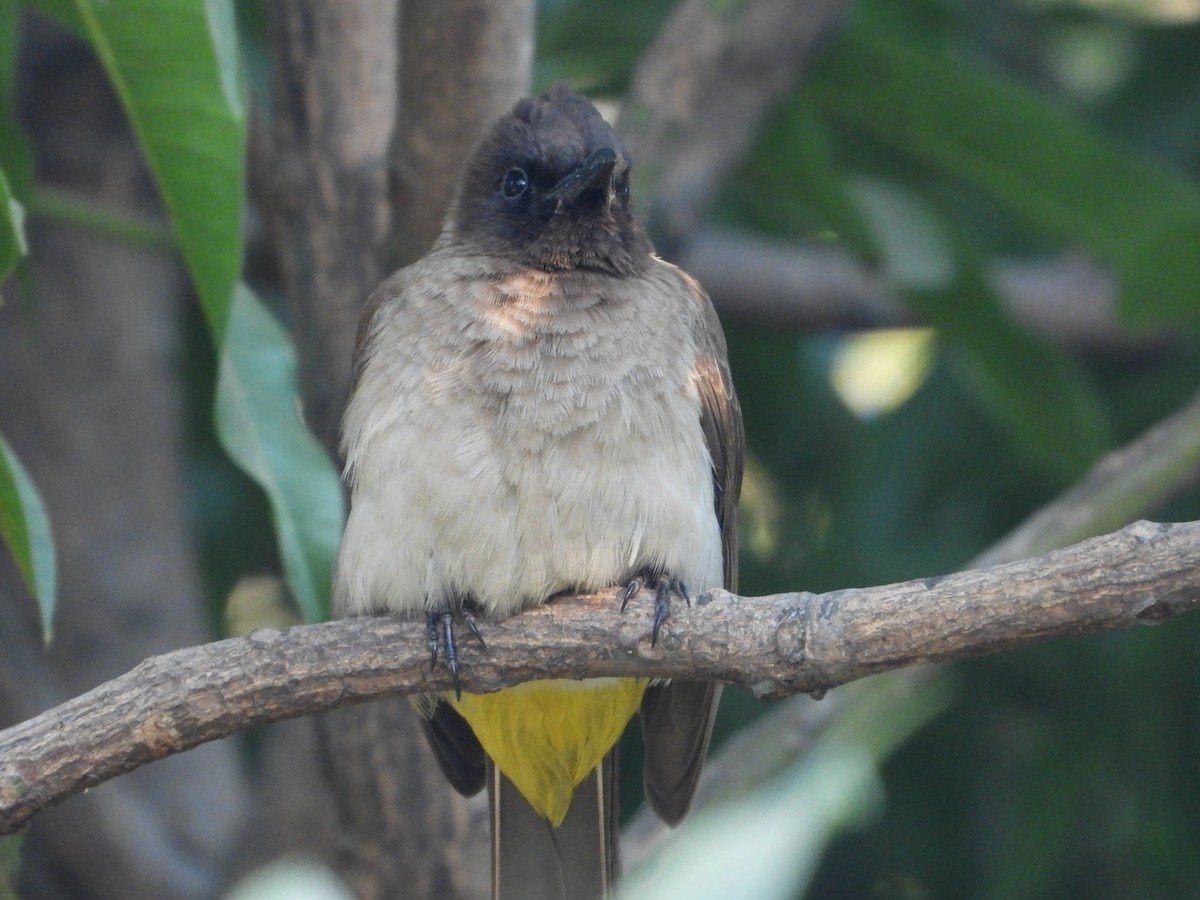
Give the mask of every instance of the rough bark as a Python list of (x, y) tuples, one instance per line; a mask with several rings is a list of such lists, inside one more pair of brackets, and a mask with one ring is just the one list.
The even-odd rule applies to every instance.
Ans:
[[(702, 678), (742, 685), (766, 700), (801, 692), (819, 693), (865, 676), (910, 665), (979, 656), (1049, 639), (1157, 623), (1200, 606), (1200, 522), (1169, 525), (1144, 522), (1031, 560), (887, 586), (749, 598), (718, 590), (699, 596), (692, 607), (675, 609), (656, 646), (650, 646), (648, 609), (619, 610), (618, 590), (550, 603), (486, 627), (488, 649), (464, 653), (463, 689), (482, 693), (533, 678), (637, 677)], [(150, 762), (243, 729), (344, 704), (402, 693), (451, 690), (454, 682), (442, 666), (430, 672), (424, 624), (374, 617), (262, 632), (150, 658), (128, 674), (0, 734), (0, 833), (16, 830), (40, 810), (72, 794)]]
[(303, 393), (309, 423), (334, 456), (339, 421), (349, 383), (352, 351), (360, 307), (384, 273), (379, 254), (390, 220), (387, 198), (387, 146), (391, 135), (396, 92), (395, 5), (386, 3), (324, 3), (319, 0), (276, 0), (268, 5), (272, 61), (273, 128), (269, 136), (256, 132), (251, 181), (283, 271), (294, 336), (300, 358)]

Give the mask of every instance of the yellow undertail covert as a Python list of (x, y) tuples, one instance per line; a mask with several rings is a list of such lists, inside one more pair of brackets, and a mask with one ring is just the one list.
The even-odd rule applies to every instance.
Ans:
[(528, 682), (490, 694), (463, 694), (460, 700), (449, 694), (444, 698), (467, 720), (489, 757), (503, 774), (508, 777), (537, 812), (557, 828), (566, 816), (574, 788), (595, 768), (620, 737), (628, 721), (637, 710), (646, 687), (645, 679), (603, 679), (576, 681), (559, 680)]

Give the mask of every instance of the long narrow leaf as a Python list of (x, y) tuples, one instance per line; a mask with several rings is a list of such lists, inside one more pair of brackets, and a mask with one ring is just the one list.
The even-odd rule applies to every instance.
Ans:
[[(209, 323), (219, 344), (226, 328), (233, 287), (241, 268), (244, 189), (245, 112), (242, 100), (234, 15), (229, 0), (122, 0), (118, 2), (74, 1), (74, 11), (83, 33), (98, 54), (126, 110), (160, 190)], [(61, 3), (46, 2), (44, 8), (50, 15), (65, 16)]]
[[(223, 444), (234, 460), (264, 488), (271, 502), (285, 574), (302, 613), (308, 621), (318, 621), (328, 616), (328, 590), (331, 579), (331, 562), (336, 551), (342, 527), (342, 496), (339, 478), (325, 453), (298, 416), (295, 357), (288, 335), (248, 288), (238, 285), (227, 338), (222, 352), (216, 399), (216, 425)], [(281, 398), (291, 398), (291, 403), (280, 403)]]
[(33, 182), (33, 154), (24, 129), (18, 119), (13, 104), (13, 88), (18, 46), (20, 11), (16, 0), (0, 0), (0, 168), (4, 169), (12, 194), (25, 198)]
[(234, 461), (263, 487), (272, 506), (280, 551), (289, 585), (304, 615), (311, 620), (327, 615), (329, 575), (341, 528), (341, 492), (332, 466), (296, 415), (295, 354), (287, 336), (247, 289), (234, 289), (241, 266), (245, 125), (235, 19), (229, 0), (122, 0), (118, 3), (76, 0), (68, 10), (60, 0), (43, 0), (39, 5), (80, 31), (94, 46), (127, 112), (157, 182), (221, 357), (216, 416), (219, 439)]
[(52, 636), (56, 589), (55, 551), (47, 514), (34, 484), (8, 443), (0, 436), (0, 534), (12, 553), (23, 577), (38, 605), (44, 640), (48, 643)]
[(24, 213), (22, 205), (11, 194), (8, 181), (3, 170), (0, 170), (0, 283), (4, 280), (27, 250), (24, 234)]
[(4, 280), (27, 250), (24, 232), (24, 209), (17, 199), (32, 182), (32, 157), (24, 134), (18, 123), (12, 107), (12, 82), (16, 59), (19, 10), (14, 0), (0, 0), (0, 283)]

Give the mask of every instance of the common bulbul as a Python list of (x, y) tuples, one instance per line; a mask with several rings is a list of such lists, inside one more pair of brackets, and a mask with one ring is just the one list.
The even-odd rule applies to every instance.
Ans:
[[(342, 442), (351, 509), (337, 564), (335, 604), (341, 616), (386, 611), (426, 618), (434, 651), (457, 673), (461, 653), (486, 651), (454, 641), (455, 622), (472, 630), (567, 592), (589, 592), (617, 584), (654, 598), (653, 639), (673, 602), (714, 587), (736, 588), (736, 516), (745, 442), (721, 327), (707, 295), (690, 276), (657, 257), (629, 202), (630, 162), (623, 145), (592, 104), (561, 82), (544, 95), (520, 100), (471, 151), (440, 237), (425, 257), (387, 278), (370, 297), (361, 322)], [(452, 692), (419, 698), (418, 709), (439, 765), (454, 787), (468, 796), (487, 786), (492, 807), (493, 895), (506, 898), (586, 898), (605, 896), (617, 872), (615, 746), (631, 715), (640, 710), (644, 735), (644, 784), (649, 803), (666, 822), (676, 824), (688, 810), (709, 740), (720, 687), (705, 682), (610, 679), (530, 682), (487, 695)]]

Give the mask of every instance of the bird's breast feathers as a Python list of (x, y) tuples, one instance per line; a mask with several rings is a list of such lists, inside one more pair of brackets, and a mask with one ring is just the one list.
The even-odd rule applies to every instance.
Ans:
[(458, 278), (440, 288), (416, 293), (410, 288), (379, 309), (344, 424), (344, 446), (354, 499), (339, 561), (335, 600), (342, 614), (382, 610), (421, 612), (469, 597), (501, 617), (565, 589), (591, 590), (622, 582), (648, 567), (668, 571), (699, 591), (722, 584), (721, 540), (714, 512), (711, 462), (700, 425), (699, 399), (690, 374), (695, 357), (693, 307), (674, 269), (655, 260), (645, 276), (631, 281), (582, 274), (573, 279), (528, 272), (502, 279)]

